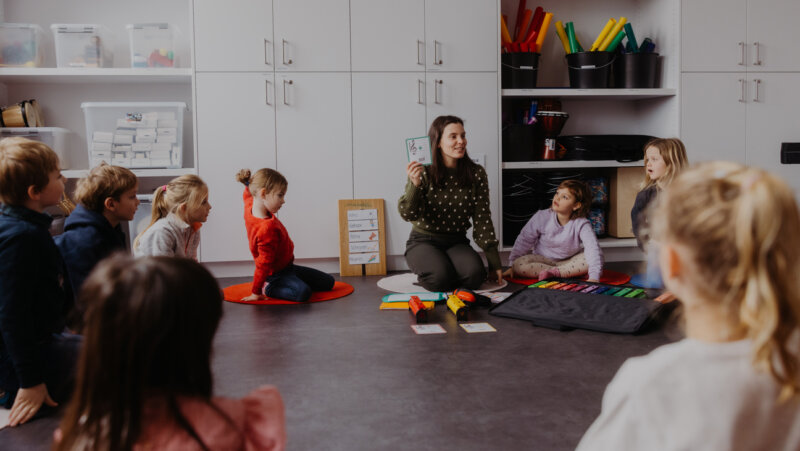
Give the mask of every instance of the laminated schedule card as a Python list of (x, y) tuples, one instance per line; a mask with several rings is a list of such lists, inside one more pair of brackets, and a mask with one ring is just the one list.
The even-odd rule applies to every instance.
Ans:
[(428, 165), (432, 164), (432, 156), (430, 143), (428, 135), (423, 137), (411, 138), (406, 139), (406, 147), (408, 159), (409, 162), (415, 161), (420, 163), (423, 165)]

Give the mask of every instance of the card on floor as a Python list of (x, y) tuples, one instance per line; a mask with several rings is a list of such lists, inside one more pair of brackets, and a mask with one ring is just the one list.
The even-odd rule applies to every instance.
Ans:
[(492, 332), (496, 332), (496, 329), (488, 323), (484, 322), (480, 323), (465, 323), (459, 324), (466, 332), (471, 333)]
[(409, 326), (414, 330), (415, 333), (420, 334), (443, 334), (447, 332), (443, 329), (441, 325), (437, 324), (425, 324), (423, 325), (413, 325)]

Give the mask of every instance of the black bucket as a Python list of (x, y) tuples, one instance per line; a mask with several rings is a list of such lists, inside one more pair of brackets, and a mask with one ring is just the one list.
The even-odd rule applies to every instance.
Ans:
[(617, 55), (613, 65), (614, 88), (655, 88), (656, 82), (656, 71), (659, 53), (627, 53)]
[(502, 72), (502, 89), (531, 89), (536, 87), (537, 82), (539, 53), (529, 52), (516, 52), (501, 54)]
[(582, 89), (597, 89), (608, 88), (609, 84), (611, 69), (611, 65), (614, 60), (614, 53), (597, 51), (595, 52), (580, 52), (568, 54), (566, 56), (569, 73), (570, 87)]
[(544, 140), (540, 127), (536, 124), (527, 125), (521, 124), (511, 124), (504, 127), (503, 132), (502, 161), (507, 162), (532, 161), (540, 159), (540, 155)]

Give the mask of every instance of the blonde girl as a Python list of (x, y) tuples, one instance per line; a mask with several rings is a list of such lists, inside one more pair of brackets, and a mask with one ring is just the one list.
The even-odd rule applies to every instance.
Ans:
[(336, 282), (331, 275), (315, 269), (294, 264), (294, 245), (285, 227), (276, 215), (284, 203), (288, 184), (286, 178), (277, 171), (269, 168), (262, 168), (253, 173), (248, 169), (241, 169), (236, 176), (236, 180), (246, 186), (243, 193), (245, 226), (247, 231), (249, 246), (256, 266), (250, 295), (241, 300), (248, 301), (259, 301), (268, 297), (300, 302), (307, 301), (313, 292), (330, 291)]
[(584, 437), (578, 449), (607, 450), (672, 449), (800, 450), (800, 357), (798, 349), (798, 324), (800, 317), (800, 215), (793, 192), (784, 181), (762, 170), (727, 162), (702, 164), (678, 176), (664, 195), (654, 214), (654, 240), (660, 247), (661, 270), (665, 284), (683, 303), (686, 339), (657, 349), (647, 356), (628, 359), (606, 390), (600, 415)]
[(197, 250), (200, 239), (199, 230), (202, 224), (207, 220), (211, 207), (208, 198), (208, 187), (197, 175), (183, 175), (155, 189), (153, 197), (151, 223), (136, 239), (134, 243), (134, 256), (176, 256), (197, 259)]

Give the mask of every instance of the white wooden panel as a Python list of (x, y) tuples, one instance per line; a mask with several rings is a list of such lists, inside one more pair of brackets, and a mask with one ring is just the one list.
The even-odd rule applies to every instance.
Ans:
[(438, 71), (497, 71), (499, 46), (498, 37), (499, 18), (497, 14), (497, 5), (496, 1), (476, 0), (426, 0), (425, 5), (427, 70)]
[[(681, 55), (683, 71), (746, 71), (747, 55), (750, 50), (747, 44), (747, 0), (681, 0)], [(739, 42), (744, 43), (744, 55), (741, 47)]]
[(350, 71), (350, 35), (349, 4), (348, 0), (274, 0), (274, 32), (277, 63), (276, 70), (285, 71)]
[(216, 0), (194, 0), (194, 14), (196, 70), (201, 71), (274, 71), (274, 53), (272, 25), (272, 0), (238, 0), (223, 2)]
[(352, 71), (415, 71), (424, 70), (425, 64), (425, 23), (424, 0), (407, 0), (399, 2), (395, 0), (350, 0), (351, 21)]

